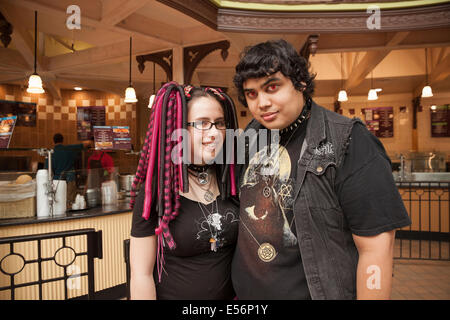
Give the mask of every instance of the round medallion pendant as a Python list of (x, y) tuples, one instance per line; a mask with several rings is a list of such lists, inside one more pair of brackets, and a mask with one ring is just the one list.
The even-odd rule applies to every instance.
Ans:
[(210, 191), (209, 190), (205, 192), (204, 197), (205, 201), (210, 202), (214, 200), (214, 194)]
[(263, 189), (263, 196), (267, 198), (269, 198), (271, 195), (271, 191), (270, 187), (266, 186)]
[(277, 253), (275, 249), (271, 244), (267, 243), (262, 243), (258, 249), (258, 255), (260, 259), (264, 262), (269, 262), (273, 260), (276, 257)]
[(198, 178), (198, 182), (203, 185), (207, 184), (208, 182), (208, 173), (204, 172), (200, 172), (202, 173), (199, 173)]

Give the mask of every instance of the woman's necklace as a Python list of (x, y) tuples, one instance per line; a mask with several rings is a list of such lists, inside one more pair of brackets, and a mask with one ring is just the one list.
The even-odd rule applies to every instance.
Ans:
[(189, 167), (188, 167), (193, 175), (197, 177), (197, 181), (202, 185), (206, 185), (208, 182), (209, 175), (207, 171), (212, 166), (208, 165), (203, 166), (199, 166), (192, 164), (190, 164)]
[[(221, 230), (220, 223), (220, 219), (221, 217), (218, 211), (218, 208), (217, 199), (213, 202), (211, 211), (208, 210), (206, 206), (198, 202), (198, 204), (203, 215), (209, 227), (211, 238), (210, 236), (209, 242), (211, 247), (211, 251), (217, 252), (218, 242), (217, 230)], [(214, 202), (216, 206), (216, 211), (214, 211)], [(207, 211), (208, 215), (207, 217), (204, 211), (204, 210)], [(215, 230), (214, 234), (212, 228), (213, 226)]]
[[(273, 261), (277, 255), (277, 252), (273, 245), (267, 242), (261, 244), (255, 237), (248, 227), (247, 226), (241, 218), (241, 221), (244, 226), (255, 241), (259, 247), (258, 248), (257, 252), (259, 257), (262, 261), (267, 263)], [(292, 225), (295, 219), (295, 215), (293, 215), (293, 217), (289, 226), (290, 230), (292, 227)]]
[[(214, 200), (214, 193), (209, 190), (209, 187), (206, 188), (202, 187), (208, 185), (211, 181), (211, 175), (209, 175), (207, 171), (202, 171), (204, 172), (197, 173), (193, 170), (190, 170), (190, 172), (193, 176), (197, 177), (197, 180), (199, 188), (205, 192), (203, 196), (206, 202), (210, 202)], [(198, 176), (202, 174), (203, 176), (201, 177)]]

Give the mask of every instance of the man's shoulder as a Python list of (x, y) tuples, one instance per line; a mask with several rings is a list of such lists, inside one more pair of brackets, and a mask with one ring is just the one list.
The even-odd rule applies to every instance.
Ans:
[(338, 124), (349, 124), (352, 122), (358, 122), (362, 121), (360, 119), (356, 117), (350, 118), (333, 111), (326, 108), (317, 104), (317, 103), (313, 102), (312, 108), (314, 109), (315, 107), (315, 112), (319, 114), (319, 112), (323, 114), (327, 121), (332, 122)]

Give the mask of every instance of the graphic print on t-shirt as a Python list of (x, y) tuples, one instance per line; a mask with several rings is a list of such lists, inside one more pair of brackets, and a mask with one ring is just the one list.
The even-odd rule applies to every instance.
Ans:
[(212, 239), (215, 239), (215, 248), (223, 247), (226, 243), (225, 235), (228, 231), (227, 229), (231, 224), (239, 221), (236, 212), (230, 209), (226, 210), (226, 212), (220, 212), (217, 201), (215, 201), (208, 205), (205, 205), (201, 203), (198, 203), (203, 216), (195, 222), (198, 231), (196, 235), (196, 240), (199, 240), (199, 245), (203, 245)]
[[(249, 192), (254, 195), (254, 203), (241, 203), (244, 207), (241, 218), (255, 242), (263, 243), (268, 241), (278, 253), (282, 247), (290, 247), (297, 244), (297, 239), (291, 229), (293, 216), (293, 185), (291, 175), (291, 161), (288, 152), (283, 146), (279, 146), (279, 149), (269, 154), (268, 147), (266, 146), (252, 157), (244, 174), (243, 183), (241, 187), (243, 192)], [(279, 145), (272, 145), (270, 150), (275, 150)]]

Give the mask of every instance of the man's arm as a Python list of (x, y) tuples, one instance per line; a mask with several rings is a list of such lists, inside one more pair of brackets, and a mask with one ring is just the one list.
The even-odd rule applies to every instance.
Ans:
[(357, 300), (364, 300), (390, 299), (392, 285), (393, 263), (393, 257), (395, 238), (395, 230), (393, 230), (373, 236), (358, 236), (353, 233), (353, 238), (359, 254), (357, 270)]

